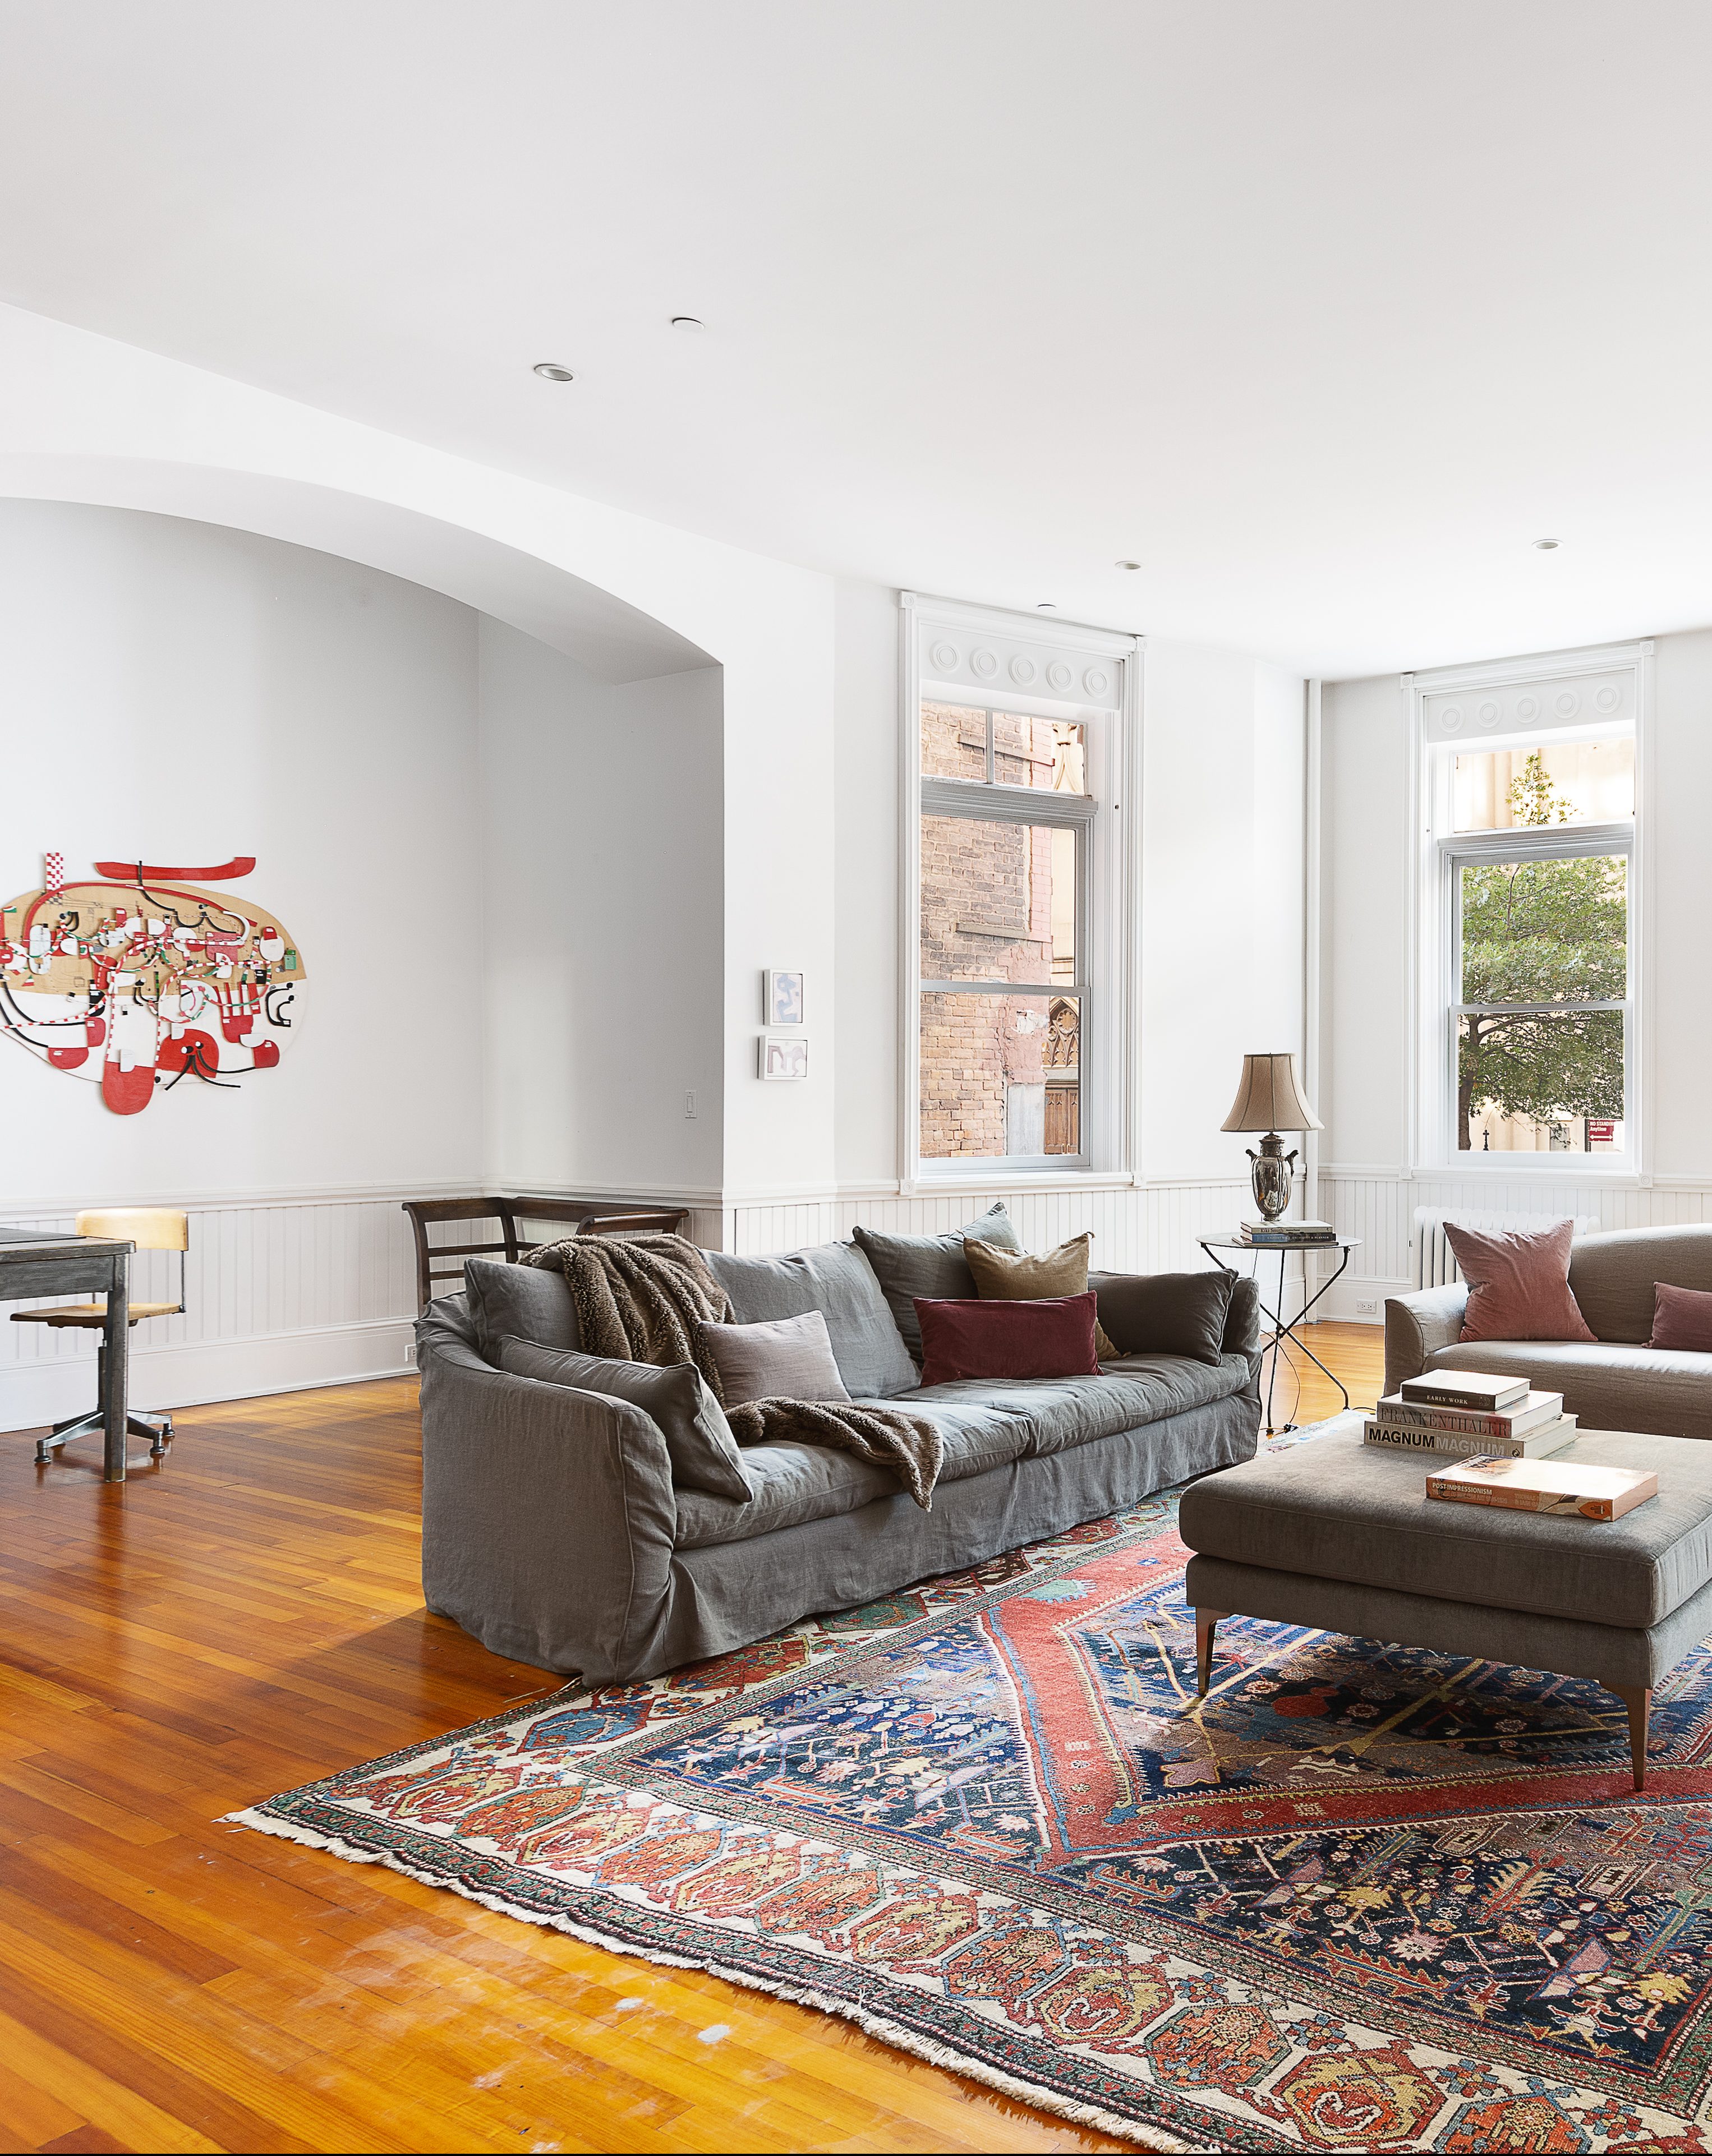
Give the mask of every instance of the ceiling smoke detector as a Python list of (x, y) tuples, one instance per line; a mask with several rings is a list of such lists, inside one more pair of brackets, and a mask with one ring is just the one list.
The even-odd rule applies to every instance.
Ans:
[(1139, 561), (1125, 559), (1116, 562), (1113, 565), (1122, 570), (1133, 572), (1140, 570), (1143, 565)]
[(1558, 548), (1560, 542), (1555, 538), (1546, 537), (1539, 539), (1531, 543), (1536, 551), (1552, 551)]
[(558, 362), (536, 362), (532, 371), (542, 378), (556, 382), (569, 382), (575, 379), (572, 371)]
[(702, 320), (686, 315), (671, 317), (671, 325), (675, 330), (689, 333), (699, 333), (705, 328)]

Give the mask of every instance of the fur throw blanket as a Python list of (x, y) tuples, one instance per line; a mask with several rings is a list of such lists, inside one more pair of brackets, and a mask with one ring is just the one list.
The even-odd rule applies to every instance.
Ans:
[(843, 1450), (896, 1474), (923, 1510), (928, 1510), (943, 1462), (943, 1439), (930, 1419), (886, 1404), (770, 1399), (726, 1406), (720, 1373), (700, 1333), (702, 1322), (732, 1322), (734, 1316), (728, 1297), (696, 1246), (676, 1235), (649, 1234), (628, 1237), (575, 1236), (530, 1250), (523, 1263), (563, 1269), (576, 1310), (584, 1353), (656, 1365), (694, 1363), (722, 1405), (739, 1445), (789, 1440)]

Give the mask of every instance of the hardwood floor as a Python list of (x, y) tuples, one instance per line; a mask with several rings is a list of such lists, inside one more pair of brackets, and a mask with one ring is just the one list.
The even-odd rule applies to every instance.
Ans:
[[(168, 1462), (111, 1489), (81, 1460), (37, 1471), (28, 1435), (0, 1436), (0, 2148), (13, 2150), (1012, 2150), (1128, 2148), (896, 2052), (837, 2020), (702, 1976), (609, 1954), (392, 1874), (213, 1823), (246, 1802), (486, 1716), (554, 1687), (544, 1673), (496, 1658), (421, 1607), (417, 1558), (419, 1476), (414, 1383), (398, 1380), (182, 1412)], [(1326, 1324), (1308, 1337), (1362, 1404), (1378, 1385), (1377, 1330)], [(1341, 1404), (1328, 1382), (1305, 1363), (1298, 1419)]]

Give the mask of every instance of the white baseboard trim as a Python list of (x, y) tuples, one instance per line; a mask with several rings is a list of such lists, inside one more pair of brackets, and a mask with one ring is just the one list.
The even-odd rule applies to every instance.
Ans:
[[(1384, 1302), (1387, 1297), (1414, 1293), (1413, 1281), (1385, 1276), (1361, 1276), (1346, 1273), (1316, 1306), (1314, 1317), (1348, 1322), (1384, 1324)], [(1371, 1301), (1371, 1310), (1357, 1309), (1358, 1301)]]
[[(155, 1412), (409, 1373), (414, 1368), (413, 1320), (398, 1317), (177, 1346), (133, 1348), (131, 1363), (131, 1405), (142, 1411)], [(95, 1350), (88, 1353), (19, 1366), (0, 1377), (0, 1430), (33, 1430), (64, 1419), (95, 1404)]]

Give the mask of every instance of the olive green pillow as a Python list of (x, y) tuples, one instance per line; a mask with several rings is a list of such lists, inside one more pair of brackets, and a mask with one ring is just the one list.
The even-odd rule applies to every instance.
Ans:
[[(1075, 1296), (1087, 1292), (1092, 1232), (1087, 1231), (1041, 1256), (1007, 1250), (973, 1237), (964, 1238), (964, 1252), (981, 1300), (1042, 1300)], [(1119, 1359), (1119, 1351), (1095, 1322), (1096, 1358), (1102, 1362)]]

